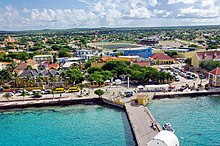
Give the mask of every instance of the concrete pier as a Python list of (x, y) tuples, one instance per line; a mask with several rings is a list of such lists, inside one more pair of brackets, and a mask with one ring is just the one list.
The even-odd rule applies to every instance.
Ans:
[[(129, 119), (130, 122), (136, 139), (138, 146), (143, 146), (147, 144), (155, 135), (161, 131), (161, 127), (160, 126), (153, 117), (149, 110), (145, 107), (142, 105), (133, 105), (130, 103), (126, 103), (125, 106), (126, 111), (128, 115)], [(155, 123), (155, 124), (157, 128), (155, 129), (154, 130), (151, 126), (152, 122)]]

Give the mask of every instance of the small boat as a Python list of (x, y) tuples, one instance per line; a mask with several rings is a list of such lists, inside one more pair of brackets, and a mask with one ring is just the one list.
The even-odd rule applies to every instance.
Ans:
[(175, 132), (171, 124), (169, 123), (167, 123), (163, 125), (162, 129), (165, 130), (170, 131), (174, 133)]

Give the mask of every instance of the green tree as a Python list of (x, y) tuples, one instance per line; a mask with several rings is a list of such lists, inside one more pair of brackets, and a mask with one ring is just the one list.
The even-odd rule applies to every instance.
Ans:
[(84, 76), (83, 75), (79, 69), (70, 69), (66, 71), (65, 74), (66, 78), (68, 78), (69, 82), (73, 84), (83, 83), (81, 82), (84, 80)]
[(94, 91), (95, 94), (99, 96), (99, 98), (103, 97), (101, 96), (105, 93), (102, 89), (98, 89)]
[(21, 93), (21, 94), (23, 97), (23, 101), (24, 101), (26, 94), (27, 96), (27, 92), (24, 88)]
[(101, 72), (102, 70), (102, 68), (100, 67), (89, 67), (87, 71), (89, 74), (94, 73), (96, 71)]
[(52, 82), (52, 86), (54, 89), (54, 87), (56, 80), (56, 76), (52, 74), (51, 74), (49, 78), (50, 82)]
[(169, 51), (165, 51), (166, 54), (171, 57), (174, 57), (178, 55), (178, 52), (177, 51), (173, 51), (167, 50)]
[(212, 60), (205, 60), (200, 63), (200, 67), (207, 70), (208, 71), (210, 71), (218, 67), (220, 67), (220, 62)]
[(8, 100), (9, 103), (9, 99), (14, 97), (13, 96), (11, 93), (6, 93), (2, 96)]
[(67, 51), (62, 49), (61, 51), (60, 49), (58, 56), (61, 57), (71, 57), (71, 54), (67, 52)]
[(40, 83), (42, 85), (43, 80), (44, 82), (44, 77), (40, 74), (38, 74), (36, 78), (36, 83), (37, 81), (39, 87)]

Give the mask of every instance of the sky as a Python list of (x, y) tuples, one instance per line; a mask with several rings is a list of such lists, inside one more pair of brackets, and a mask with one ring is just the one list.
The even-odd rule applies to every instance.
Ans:
[(220, 0), (0, 0), (0, 30), (27, 30), (50, 29), (82, 28), (112, 27), (149, 27), (172, 26), (182, 26), (205, 25), (220, 25)]

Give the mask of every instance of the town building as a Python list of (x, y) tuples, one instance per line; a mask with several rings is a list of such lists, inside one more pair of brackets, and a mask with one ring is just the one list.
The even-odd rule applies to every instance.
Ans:
[(159, 43), (159, 38), (154, 36), (152, 37), (150, 37), (142, 39), (139, 44), (144, 45), (149, 45), (153, 46)]
[(152, 56), (152, 48), (150, 47), (141, 47), (137, 48), (132, 48), (124, 49), (120, 50), (123, 51), (125, 57), (126, 56), (138, 56), (143, 58), (147, 58), (151, 56)]
[(205, 60), (209, 60), (220, 61), (220, 51), (208, 51), (204, 52), (196, 52), (192, 57), (192, 61), (191, 63), (194, 67), (199, 68), (200, 62)]
[(18, 65), (15, 69), (15, 72), (19, 74), (23, 72), (23, 71), (27, 69), (28, 66), (32, 68), (33, 69), (37, 69), (39, 64), (34, 60), (30, 59), (26, 60), (26, 61), (19, 64)]
[(220, 68), (219, 67), (209, 72), (208, 81), (209, 79), (209, 84), (210, 86), (214, 86), (219, 87), (220, 85)]
[(16, 41), (13, 37), (9, 36), (4, 40), (3, 44), (4, 42), (4, 44), (11, 43), (15, 43)]
[(94, 55), (92, 55), (92, 50), (80, 49), (82, 50), (76, 50), (75, 55), (77, 57), (87, 60), (92, 59), (90, 58)]
[(19, 75), (16, 81), (16, 87), (22, 88), (25, 87), (42, 87), (42, 85), (52, 87), (58, 87), (64, 85), (65, 82), (62, 80), (61, 76), (62, 70), (59, 70), (59, 71), (51, 69), (52, 70), (43, 70), (33, 69), (31, 70), (26, 70)]
[(169, 56), (163, 53), (155, 53), (157, 54), (153, 54), (150, 58), (151, 62), (154, 64), (171, 64), (175, 62), (174, 58), (172, 58)]
[(134, 61), (136, 62), (140, 60), (140, 57), (138, 56), (118, 56), (118, 60), (125, 61), (129, 62)]
[(53, 55), (37, 55), (33, 57), (33, 61), (34, 60), (39, 63), (45, 62), (49, 63), (53, 63)]

